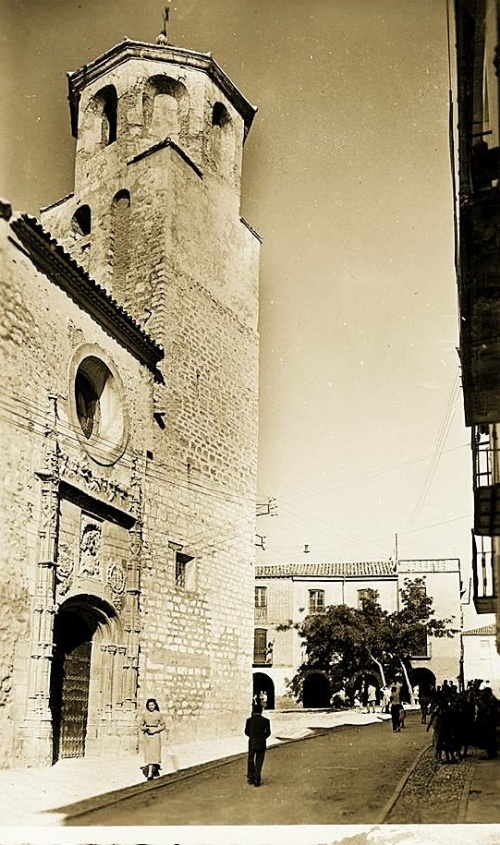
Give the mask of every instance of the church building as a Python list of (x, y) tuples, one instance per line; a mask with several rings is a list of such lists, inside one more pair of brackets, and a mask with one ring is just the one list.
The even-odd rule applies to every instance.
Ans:
[(0, 205), (0, 262), (2, 285), (0, 320), (3, 467), (0, 482), (2, 619), (0, 623), (0, 765), (49, 765), (61, 758), (126, 754), (137, 749), (137, 711), (149, 696), (158, 699), (172, 742), (238, 732), (251, 703), (258, 410), (258, 293), (259, 237), (239, 214), (243, 145), (256, 111), (210, 55), (174, 47), (161, 37), (153, 44), (125, 40), (68, 77), (71, 123), (76, 142), (74, 192), (43, 210), (40, 219), (14, 212), (6, 201)]

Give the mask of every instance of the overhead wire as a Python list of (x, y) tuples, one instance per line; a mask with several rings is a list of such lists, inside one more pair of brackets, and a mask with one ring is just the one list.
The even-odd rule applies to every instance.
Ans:
[(458, 370), (455, 373), (454, 378), (440, 425), (433, 455), (418, 498), (408, 525), (414, 525), (419, 515), (424, 504), (433, 481), (453, 420), (457, 405), (460, 390), (459, 383), (459, 375)]

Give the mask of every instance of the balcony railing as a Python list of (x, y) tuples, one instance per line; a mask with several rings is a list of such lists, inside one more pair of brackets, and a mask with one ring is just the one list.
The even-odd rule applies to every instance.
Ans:
[(497, 446), (496, 426), (473, 426), (472, 433), (474, 505), (474, 531), (476, 535), (489, 536), (500, 535), (500, 450)]
[(267, 606), (261, 606), (259, 607), (255, 607), (255, 611), (254, 616), (255, 622), (263, 622), (267, 621)]
[(484, 427), (474, 426), (472, 429), (472, 447), (474, 466), (474, 470), (473, 481), (475, 490), (481, 487), (490, 486), (498, 480), (498, 472), (495, 472), (495, 466), (498, 467), (499, 463), (499, 450), (492, 445), (490, 435), (489, 426)]
[(478, 613), (491, 613), (496, 611), (496, 606), (497, 602), (494, 569), (494, 557), (493, 542), (491, 537), (481, 536), (473, 536), (473, 558), (472, 562), (473, 578), (473, 595), (475, 608)]

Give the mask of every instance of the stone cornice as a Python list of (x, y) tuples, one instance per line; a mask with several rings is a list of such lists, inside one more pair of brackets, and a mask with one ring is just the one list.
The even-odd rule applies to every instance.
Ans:
[(73, 136), (77, 135), (79, 100), (82, 92), (87, 85), (102, 77), (120, 64), (131, 59), (148, 60), (167, 63), (204, 72), (219, 87), (241, 116), (244, 122), (246, 137), (258, 108), (251, 105), (217, 63), (210, 53), (202, 53), (168, 45), (158, 45), (125, 39), (88, 64), (77, 70), (68, 74), (69, 98)]
[(138, 323), (112, 298), (108, 292), (90, 277), (87, 273), (63, 247), (60, 243), (47, 232), (36, 219), (28, 215), (22, 215), (11, 220), (11, 226), (35, 266), (52, 282), (67, 293), (70, 298), (87, 312), (104, 330), (153, 372), (157, 379), (162, 378), (156, 367), (164, 355), (162, 347), (148, 335)]

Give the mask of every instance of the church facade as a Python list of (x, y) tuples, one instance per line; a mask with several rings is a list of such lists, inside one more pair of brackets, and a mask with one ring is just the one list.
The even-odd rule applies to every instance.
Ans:
[(4, 467), (0, 487), (3, 618), (0, 624), (0, 764), (49, 765), (61, 758), (129, 753), (137, 748), (136, 713), (148, 697), (158, 698), (173, 742), (238, 731), (251, 700), (258, 407), (258, 289), (259, 237), (239, 215), (243, 143), (256, 112), (210, 55), (173, 47), (126, 40), (69, 77), (71, 120), (76, 142), (74, 193), (42, 211), (40, 220), (0, 205), (2, 300), (0, 307), (0, 339), (3, 365), (1, 430)]

